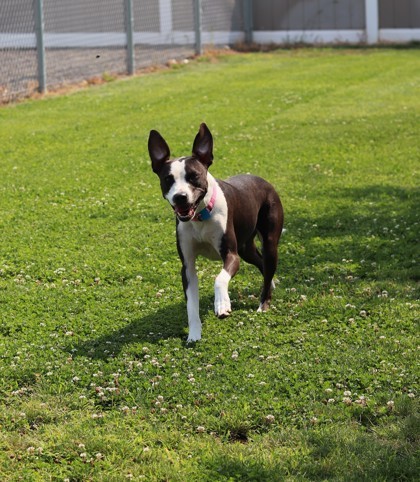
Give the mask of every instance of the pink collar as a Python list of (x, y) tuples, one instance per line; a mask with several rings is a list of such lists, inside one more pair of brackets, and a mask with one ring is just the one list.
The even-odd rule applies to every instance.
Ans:
[(192, 219), (192, 221), (199, 221), (199, 222), (208, 220), (211, 216), (211, 213), (215, 204), (217, 193), (217, 186), (213, 186), (213, 192), (210, 200), (207, 206), (195, 215)]

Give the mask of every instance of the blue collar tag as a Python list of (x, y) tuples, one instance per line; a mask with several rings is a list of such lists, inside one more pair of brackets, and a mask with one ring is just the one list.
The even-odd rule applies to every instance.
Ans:
[(197, 217), (200, 221), (204, 221), (210, 219), (211, 215), (211, 212), (206, 208), (205, 208), (199, 212), (197, 216)]

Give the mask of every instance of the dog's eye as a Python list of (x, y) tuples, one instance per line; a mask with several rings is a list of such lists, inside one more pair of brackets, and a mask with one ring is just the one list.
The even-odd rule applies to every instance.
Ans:
[(190, 172), (186, 177), (186, 180), (193, 183), (197, 181), (198, 179), (198, 174), (194, 172)]
[(173, 175), (166, 175), (164, 179), (166, 184), (170, 184), (173, 183), (174, 180)]

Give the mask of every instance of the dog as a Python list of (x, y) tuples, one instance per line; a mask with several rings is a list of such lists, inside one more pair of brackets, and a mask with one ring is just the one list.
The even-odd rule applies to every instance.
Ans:
[[(151, 130), (148, 141), (148, 148), (153, 170), (159, 177), (163, 197), (170, 202), (176, 216), (176, 228), (177, 250), (182, 263), (181, 271), (183, 287), (186, 299), (189, 329), (188, 342), (201, 340), (202, 327), (199, 312), (199, 297), (198, 280), (195, 265), (197, 255), (202, 255), (211, 259), (222, 259), (223, 267), (215, 282), (214, 312), (220, 318), (226, 318), (231, 312), (231, 304), (228, 291), (229, 282), (239, 269), (240, 258), (258, 268), (262, 274), (264, 279), (258, 311), (266, 311), (269, 307), (274, 286), (273, 279), (278, 264), (278, 243), (283, 229), (283, 209), (279, 196), (271, 184), (259, 177), (251, 175), (239, 175), (231, 177), (225, 181), (215, 179), (208, 171), (213, 159), (213, 137), (206, 124), (202, 122), (193, 143), (192, 155), (175, 158), (171, 158), (170, 150), (164, 138), (155, 130)], [(256, 247), (254, 238), (258, 235), (261, 241), (262, 253)]]

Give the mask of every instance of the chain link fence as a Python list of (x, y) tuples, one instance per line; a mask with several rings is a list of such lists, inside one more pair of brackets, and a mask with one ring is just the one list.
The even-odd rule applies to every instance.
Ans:
[(253, 42), (279, 44), (302, 43), (376, 43), (380, 41), (401, 41), (420, 40), (420, 0), (281, 0), (141, 0), (0, 0), (0, 103), (78, 82), (94, 82), (121, 74), (131, 74), (140, 69), (190, 57), (201, 52), (203, 46), (221, 46)]
[(233, 43), (243, 38), (244, 24), (244, 6), (250, 1), (220, 0), (0, 0), (0, 102), (5, 102), (64, 85), (82, 81), (95, 82), (99, 79), (120, 74), (130, 74), (139, 69), (189, 57), (201, 52), (203, 44), (221, 45)]

